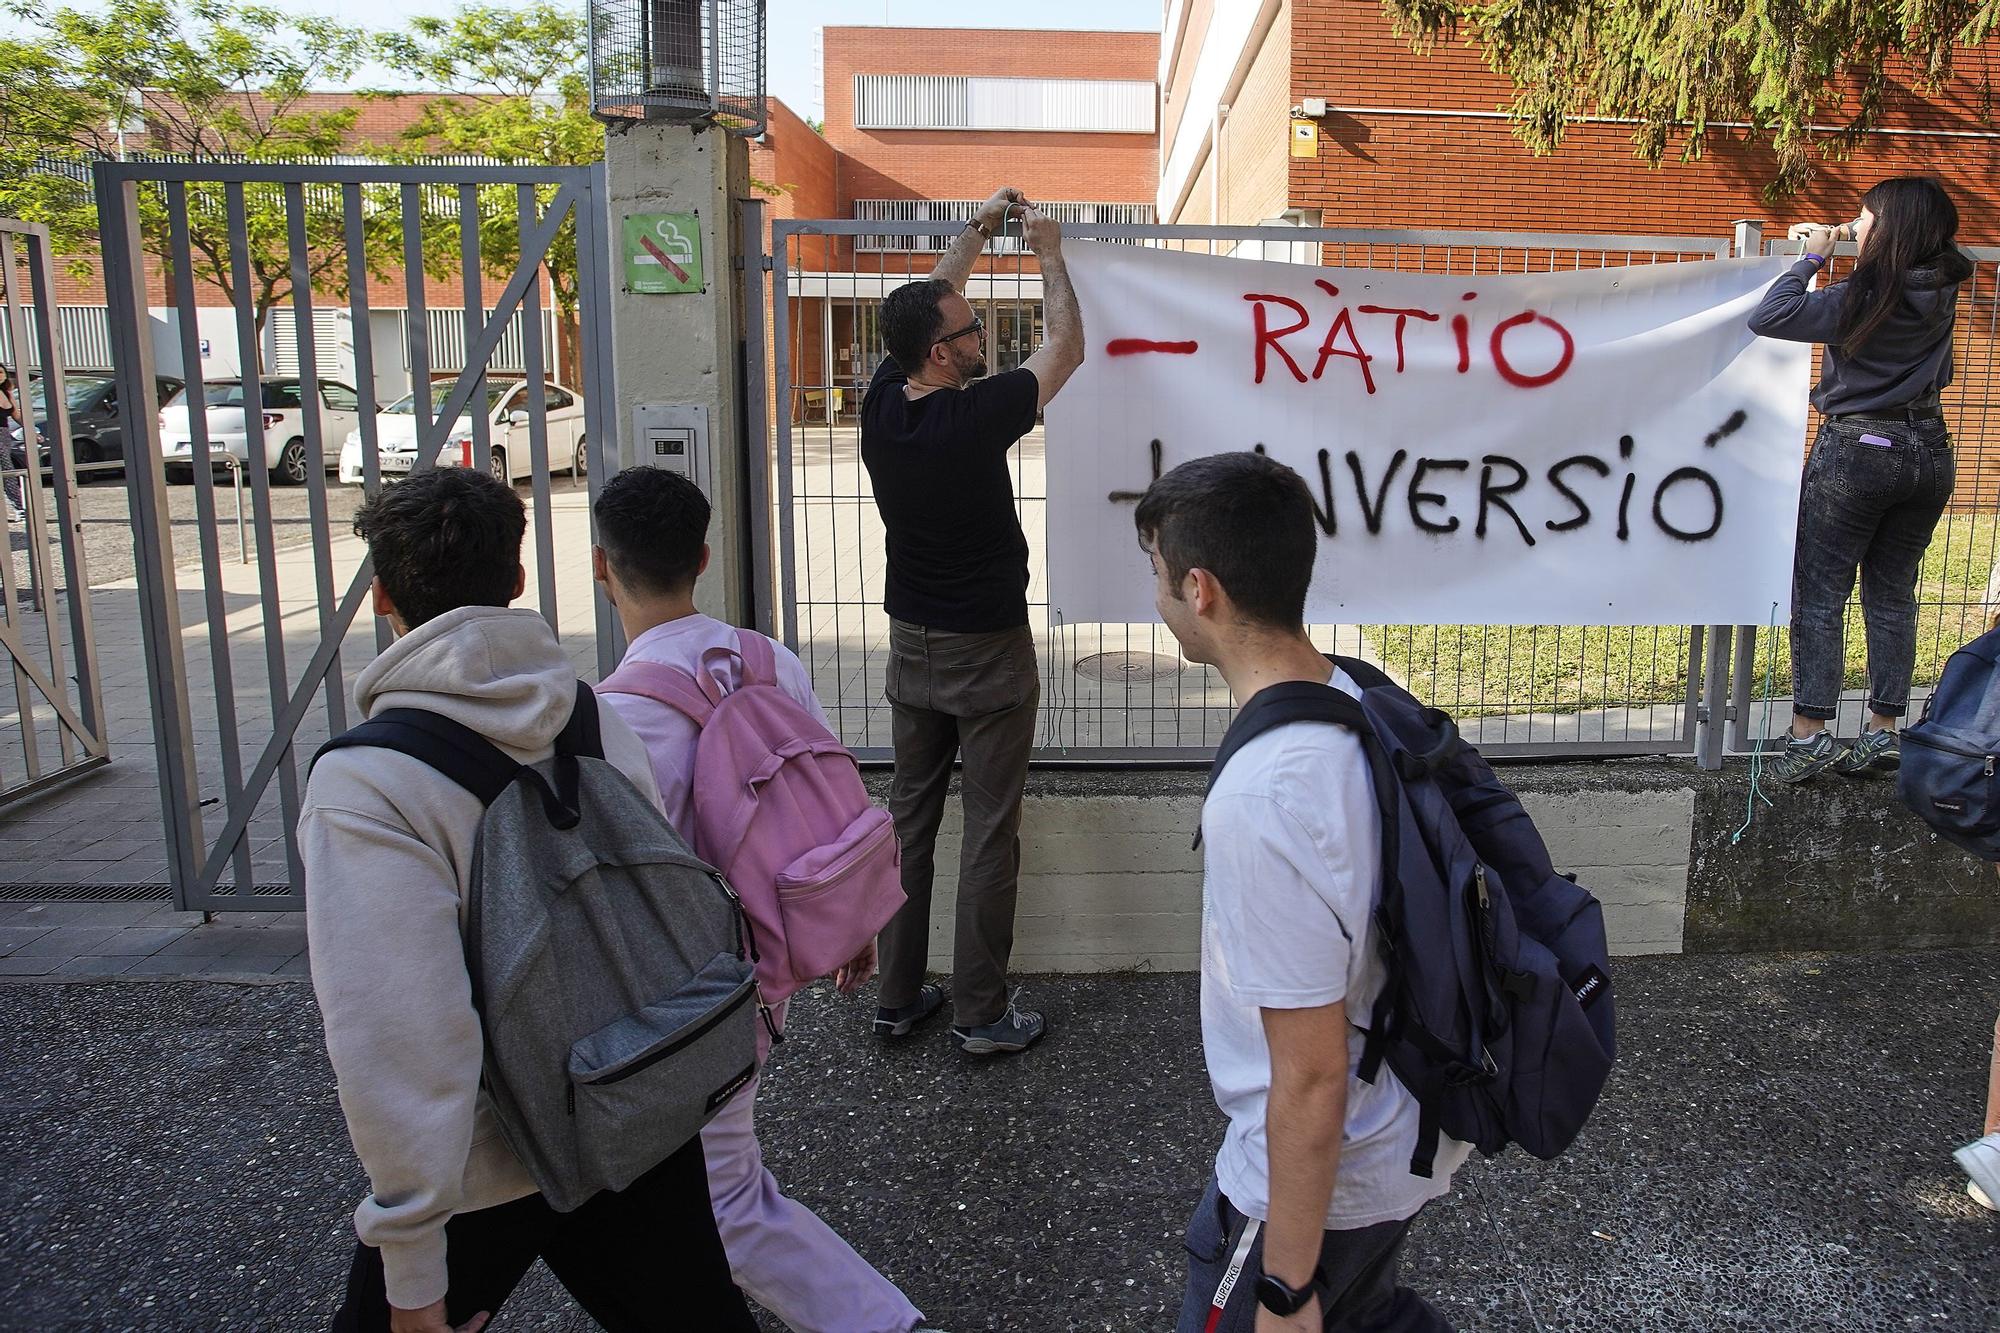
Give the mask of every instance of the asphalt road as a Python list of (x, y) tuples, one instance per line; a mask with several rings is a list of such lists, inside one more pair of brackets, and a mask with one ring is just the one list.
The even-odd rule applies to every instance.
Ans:
[[(1413, 1229), (1404, 1276), (1467, 1333), (1734, 1333), (1738, 1330), (1982, 1330), (2000, 1327), (2000, 1218), (1969, 1201), (1949, 1151), (1977, 1133), (2000, 973), (2000, 948), (1875, 955), (1694, 956), (1615, 960), (1621, 1061), (1584, 1137), (1551, 1164), (1514, 1152), (1468, 1165)], [(801, 996), (768, 1075), (757, 1118), (774, 1172), (947, 1330), (1160, 1332), (1171, 1328), (1186, 1270), (1181, 1237), (1221, 1131), (1201, 1065), (1196, 978), (1178, 975), (1029, 978), (1026, 1001), (1049, 1013), (1051, 1036), (1023, 1059), (983, 1063), (954, 1053), (938, 1024), (891, 1048), (865, 1034), (870, 997), (844, 1003), (817, 989)], [(311, 989), (304, 982), (243, 985), (166, 979), (0, 985), (0, 1329), (323, 1329), (336, 1301), (353, 1239), (348, 1216), (364, 1187), (340, 1118)], [(580, 1330), (591, 1326), (540, 1267), (495, 1320), (494, 1329)]]

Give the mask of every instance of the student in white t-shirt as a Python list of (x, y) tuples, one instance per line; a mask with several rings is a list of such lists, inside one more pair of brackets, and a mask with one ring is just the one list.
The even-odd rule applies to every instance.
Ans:
[[(1327, 723), (1300, 722), (1275, 728), (1241, 746), (1210, 792), (1203, 809), (1204, 895), (1201, 1000), (1203, 1048), (1216, 1100), (1229, 1122), (1212, 1177), (1187, 1231), (1190, 1270), (1179, 1333), (1450, 1329), (1445, 1318), (1396, 1279), (1396, 1261), (1411, 1220), (1430, 1199), (1445, 1194), (1468, 1146), (1445, 1138), (1428, 1180), (1409, 1173), (1419, 1122), (1416, 1102), (1386, 1065), (1372, 1086), (1355, 1078), (1364, 1036), (1349, 1015), (1368, 1015), (1385, 977), (1372, 920), (1380, 884), (1379, 816), (1361, 744), (1353, 733)], [(1309, 488), (1294, 471), (1257, 453), (1228, 453), (1189, 462), (1155, 481), (1139, 505), (1136, 524), (1155, 571), (1157, 607), (1189, 660), (1217, 667), (1240, 707), (1274, 684), (1305, 680), (1359, 692), (1311, 643), (1302, 621), (1318, 540)]]
[[(747, 1294), (798, 1333), (910, 1333), (922, 1324), (922, 1315), (895, 1284), (878, 1272), (808, 1208), (785, 1195), (763, 1161), (753, 1117), (760, 1074), (727, 1102), (701, 1133), (713, 1209), (733, 1276)], [(739, 683), (740, 658), (703, 659), (710, 649), (734, 647), (737, 630), (694, 609), (694, 584), (707, 566), (710, 504), (686, 477), (649, 468), (632, 468), (608, 480), (593, 507), (598, 542), (593, 551), (593, 572), (615, 606), (628, 641), (625, 662), (644, 661), (695, 672), (714, 670), (724, 691)], [(678, 828), (691, 828), (691, 785), (699, 730), (684, 714), (649, 698), (609, 691), (600, 697), (645, 743), (667, 817)], [(778, 686), (817, 718), (826, 721), (803, 664), (789, 648), (772, 643)], [(873, 944), (835, 977), (843, 993), (861, 984), (874, 969)], [(774, 1020), (782, 1030), (786, 1004), (774, 1007)]]

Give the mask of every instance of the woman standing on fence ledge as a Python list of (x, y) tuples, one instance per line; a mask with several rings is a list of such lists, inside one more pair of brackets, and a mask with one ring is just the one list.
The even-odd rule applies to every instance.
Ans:
[[(1828, 769), (1854, 777), (1899, 766), (1898, 720), (1906, 711), (1916, 649), (1916, 584), (1924, 553), (1953, 490), (1956, 466), (1938, 394), (1951, 381), (1956, 292), (1974, 266), (1955, 244), (1958, 211), (1935, 179), (1902, 176), (1869, 189), (1855, 223), (1803, 229), (1803, 258), (1773, 284), (1749, 324), (1757, 335), (1825, 344), (1822, 377), (1811, 398), (1823, 419), (1806, 466), (1798, 522), (1791, 627), (1794, 715), (1788, 743), (1767, 770), (1778, 781), (1800, 783)], [(1859, 567), (1866, 632), (1870, 718), (1856, 741), (1842, 747), (1828, 730), (1840, 703), (1845, 663), (1844, 616)], [(1807, 284), (1825, 266), (1837, 240), (1853, 239), (1860, 253), (1850, 277), (1815, 292)]]

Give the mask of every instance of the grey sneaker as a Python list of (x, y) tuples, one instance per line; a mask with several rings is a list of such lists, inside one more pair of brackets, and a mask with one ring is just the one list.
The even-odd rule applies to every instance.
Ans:
[(2000, 1132), (1994, 1132), (1955, 1151), (1954, 1157), (1969, 1179), (1968, 1194), (1987, 1208), (2000, 1211), (1996, 1204), (2000, 1199)]
[(1842, 750), (1828, 730), (1822, 730), (1810, 739), (1789, 738), (1781, 751), (1767, 765), (1765, 771), (1775, 782), (1795, 784), (1807, 781), (1836, 764), (1842, 756)]
[(1834, 772), (1847, 776), (1857, 777), (1875, 773), (1892, 772), (1900, 768), (1900, 745), (1898, 732), (1891, 730), (1864, 730), (1858, 739), (1849, 745), (1832, 767)]
[(981, 1056), (1018, 1053), (1026, 1050), (1046, 1034), (1048, 1025), (1043, 1015), (1035, 1011), (1019, 1009), (1010, 1001), (1007, 1010), (993, 1023), (967, 1027), (955, 1025), (949, 1030), (953, 1042), (964, 1054)]
[(936, 983), (925, 983), (920, 987), (919, 997), (913, 1004), (896, 1008), (879, 1007), (873, 1023), (873, 1032), (879, 1039), (892, 1040), (908, 1036), (915, 1027), (939, 1011), (949, 998), (949, 993), (943, 985)]

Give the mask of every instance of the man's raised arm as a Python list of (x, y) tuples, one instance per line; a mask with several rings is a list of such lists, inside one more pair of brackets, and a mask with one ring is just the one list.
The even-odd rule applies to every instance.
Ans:
[(1043, 281), (1045, 342), (1023, 365), (1035, 375), (1039, 388), (1039, 407), (1046, 407), (1085, 359), (1084, 331), (1080, 308), (1061, 250), (1061, 230), (1058, 222), (1030, 207), (1023, 215), (1023, 235), (1038, 260)]
[(930, 274), (930, 278), (947, 280), (963, 295), (972, 270), (988, 239), (997, 234), (1004, 225), (1011, 209), (1027, 207), (1028, 200), (1021, 192), (1010, 187), (1002, 187), (982, 206), (975, 218), (953, 241)]

